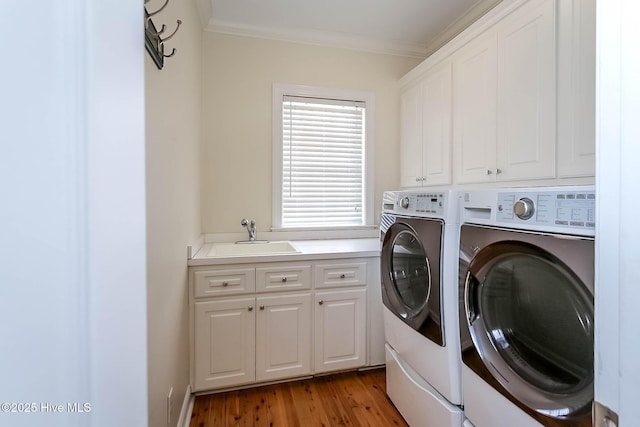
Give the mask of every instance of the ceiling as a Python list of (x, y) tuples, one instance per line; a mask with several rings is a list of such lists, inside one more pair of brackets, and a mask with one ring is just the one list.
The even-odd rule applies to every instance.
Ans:
[(196, 0), (204, 30), (214, 32), (337, 47), (392, 54), (426, 57), (448, 41), (502, 0)]

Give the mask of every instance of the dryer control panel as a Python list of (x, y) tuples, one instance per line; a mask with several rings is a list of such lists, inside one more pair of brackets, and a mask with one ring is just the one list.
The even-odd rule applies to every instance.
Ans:
[(595, 188), (591, 186), (559, 186), (557, 187), (537, 187), (492, 189), (462, 192), (461, 201), (460, 218), (462, 222), (536, 231), (571, 234), (582, 236), (594, 236), (596, 225), (596, 201)]
[(557, 226), (562, 227), (573, 227), (587, 229), (595, 229), (595, 191), (575, 191), (567, 189), (563, 191), (552, 191), (498, 192), (496, 218), (497, 222), (515, 223), (520, 224), (524, 221), (530, 224), (553, 228)]

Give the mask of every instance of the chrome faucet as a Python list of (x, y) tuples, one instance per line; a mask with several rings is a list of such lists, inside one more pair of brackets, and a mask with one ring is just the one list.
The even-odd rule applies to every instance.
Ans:
[(249, 234), (249, 241), (255, 241), (257, 232), (256, 229), (256, 224), (254, 220), (247, 220), (246, 218), (241, 220), (241, 225), (246, 228)]

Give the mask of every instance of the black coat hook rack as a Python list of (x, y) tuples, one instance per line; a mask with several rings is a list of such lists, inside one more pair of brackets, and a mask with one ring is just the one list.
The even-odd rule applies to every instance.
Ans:
[(174, 56), (177, 50), (173, 47), (170, 53), (166, 53), (164, 43), (175, 35), (182, 24), (182, 20), (177, 20), (177, 26), (173, 32), (167, 36), (163, 36), (167, 28), (163, 23), (159, 31), (151, 18), (156, 15), (166, 8), (170, 0), (165, 0), (165, 2), (157, 11), (150, 13), (148, 12), (146, 6), (149, 0), (144, 0), (144, 13), (145, 43), (146, 49), (154, 61), (154, 62), (160, 71), (164, 65), (164, 58), (168, 58)]

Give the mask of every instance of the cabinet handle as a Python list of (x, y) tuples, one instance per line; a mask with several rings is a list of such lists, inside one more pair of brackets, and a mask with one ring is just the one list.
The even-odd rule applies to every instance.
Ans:
[(264, 310), (265, 306), (264, 305), (260, 305), (259, 309), (260, 307), (260, 310)]
[(487, 170), (486, 173), (487, 175), (491, 175), (493, 172), (491, 170)]
[(498, 168), (497, 170), (496, 168), (496, 174), (501, 174), (502, 172), (502, 170)]
[(285, 276), (286, 277), (282, 277), (281, 281), (283, 282), (287, 282), (287, 277)]
[(426, 181), (426, 177), (422, 177), (421, 180), (422, 182)]
[(253, 311), (253, 309), (254, 307), (250, 305), (249, 307), (248, 305), (248, 311)]
[(344, 279), (346, 277), (345, 274), (341, 274), (340, 277), (342, 279)]
[(318, 303), (319, 305), (323, 305), (324, 303), (323, 299), (322, 301), (321, 299)]
[(223, 288), (224, 287), (228, 286), (229, 283), (227, 281), (223, 281), (222, 284)]
[(420, 178), (418, 177), (416, 177), (415, 180), (416, 182), (420, 182)]

